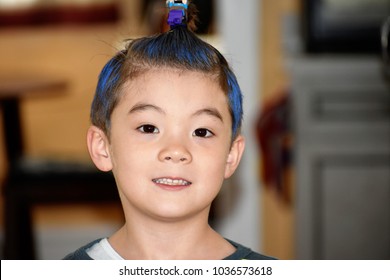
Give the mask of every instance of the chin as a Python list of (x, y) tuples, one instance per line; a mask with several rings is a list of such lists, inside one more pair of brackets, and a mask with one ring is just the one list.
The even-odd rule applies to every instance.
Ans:
[(155, 211), (156, 214), (154, 216), (158, 219), (162, 221), (168, 222), (172, 222), (184, 220), (197, 215), (201, 213), (203, 211), (198, 211), (194, 209), (185, 209), (181, 207), (172, 207), (172, 205), (169, 206), (171, 207), (161, 208), (160, 206), (159, 210)]

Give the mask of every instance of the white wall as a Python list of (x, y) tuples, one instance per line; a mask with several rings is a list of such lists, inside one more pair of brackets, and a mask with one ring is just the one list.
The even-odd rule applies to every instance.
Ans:
[(260, 229), (261, 219), (259, 201), (260, 185), (258, 175), (258, 150), (254, 132), (254, 122), (259, 109), (260, 83), (260, 51), (259, 40), (261, 28), (260, 24), (261, 8), (261, 1), (255, 0), (247, 0), (243, 1), (231, 0), (217, 0), (216, 4), (218, 30), (221, 36), (225, 56), (230, 63), (237, 77), (244, 95), (244, 114), (243, 133), (246, 138), (246, 150), (239, 169), (236, 173), (233, 179), (234, 185), (238, 185), (238, 190), (233, 196), (234, 201), (228, 200), (227, 203), (234, 205), (234, 211), (229, 212), (219, 224), (217, 230), (224, 236), (247, 246), (255, 250), (261, 251), (261, 234)]

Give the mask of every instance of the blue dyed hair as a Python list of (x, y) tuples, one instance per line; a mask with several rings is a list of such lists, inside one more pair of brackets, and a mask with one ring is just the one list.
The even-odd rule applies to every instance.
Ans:
[(191, 31), (184, 27), (178, 27), (164, 33), (149, 37), (145, 37), (133, 40), (127, 45), (125, 49), (117, 53), (104, 67), (100, 74), (96, 91), (91, 110), (91, 120), (92, 124), (100, 128), (109, 136), (110, 126), (110, 117), (115, 107), (121, 96), (121, 89), (125, 83), (150, 70), (155, 69), (169, 68), (183, 70), (202, 72), (215, 79), (227, 96), (229, 106), (229, 110), (232, 118), (232, 139), (235, 139), (240, 132), (243, 112), (242, 105), (242, 94), (235, 75), (229, 66), (226, 60), (219, 51), (209, 44), (200, 39)]

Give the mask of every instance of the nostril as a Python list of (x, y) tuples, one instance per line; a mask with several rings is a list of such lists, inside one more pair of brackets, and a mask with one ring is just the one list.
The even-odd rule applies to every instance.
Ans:
[(158, 157), (161, 161), (165, 162), (183, 163), (183, 164), (191, 162), (191, 156), (189, 152), (182, 150), (184, 151), (179, 150), (175, 151), (167, 150), (165, 150), (161, 152)]

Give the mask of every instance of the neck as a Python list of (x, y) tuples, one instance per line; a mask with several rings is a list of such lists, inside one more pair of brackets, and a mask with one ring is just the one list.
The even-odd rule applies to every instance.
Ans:
[(145, 220), (145, 216), (139, 219), (135, 217), (126, 217), (126, 224), (116, 233), (109, 239), (110, 243), (121, 256), (126, 259), (201, 259), (221, 259), (234, 252), (234, 248), (208, 225), (208, 211), (202, 215), (180, 221), (163, 221), (152, 219)]

